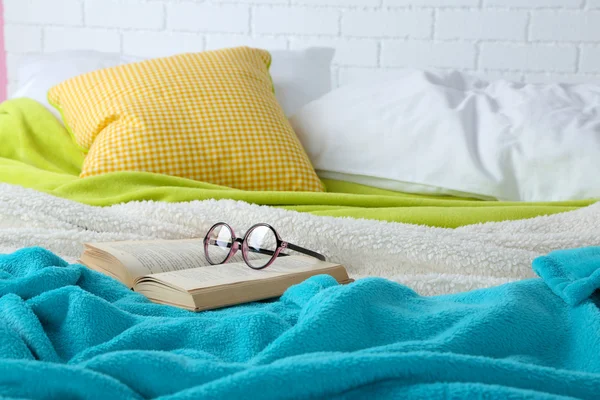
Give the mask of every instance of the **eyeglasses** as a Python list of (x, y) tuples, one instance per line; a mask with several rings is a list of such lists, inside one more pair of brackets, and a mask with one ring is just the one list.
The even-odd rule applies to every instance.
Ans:
[(286, 249), (296, 251), (316, 258), (322, 261), (326, 261), (326, 258), (320, 254), (296, 245), (283, 241), (273, 227), (267, 224), (262, 223), (252, 226), (246, 233), (243, 238), (237, 238), (232, 228), (228, 224), (220, 222), (211, 227), (204, 239), (204, 245), (205, 255), (208, 262), (213, 265), (223, 264), (231, 260), (241, 247), (242, 257), (246, 264), (251, 268), (259, 270), (270, 266), (278, 256), (288, 256), (280, 252)]

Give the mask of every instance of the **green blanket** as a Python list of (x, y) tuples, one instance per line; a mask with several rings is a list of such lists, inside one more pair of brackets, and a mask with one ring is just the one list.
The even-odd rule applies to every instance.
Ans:
[(591, 204), (593, 200), (564, 202), (528, 203), (484, 201), (446, 197), (414, 195), (383, 190), (345, 182), (325, 180), (328, 193), (286, 192), (248, 192), (181, 178), (142, 172), (120, 172), (82, 179), (78, 177), (84, 157), (73, 142), (69, 134), (53, 115), (37, 102), (26, 99), (15, 99), (0, 104), (0, 182), (19, 185), (90, 205), (105, 206), (131, 201), (146, 200), (177, 202), (211, 199), (235, 199), (257, 204), (275, 206), (325, 216), (363, 218), (445, 227), (453, 227), (482, 222), (520, 219), (572, 210)]

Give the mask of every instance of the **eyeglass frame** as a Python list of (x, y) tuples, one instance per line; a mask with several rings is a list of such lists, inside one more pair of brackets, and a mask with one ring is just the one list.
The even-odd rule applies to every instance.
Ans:
[[(212, 265), (219, 265), (227, 263), (237, 252), (241, 246), (242, 256), (247, 266), (256, 270), (260, 270), (272, 265), (279, 256), (289, 256), (286, 254), (281, 254), (281, 251), (287, 249), (308, 255), (316, 258), (322, 261), (326, 261), (326, 257), (321, 254), (305, 248), (282, 240), (277, 231), (271, 225), (264, 223), (259, 223), (252, 226), (248, 229), (242, 238), (237, 237), (232, 227), (228, 223), (220, 222), (213, 225), (208, 231), (203, 241), (206, 260)], [(275, 251), (264, 249), (257, 251), (257, 253), (273, 255), (268, 263), (260, 267), (253, 267), (248, 260), (248, 251), (249, 251), (247, 239), (255, 228), (265, 227), (271, 230), (274, 234), (276, 239), (277, 247)], [(209, 242), (209, 235), (219, 226), (224, 226), (230, 231), (231, 235), (230, 251), (225, 260), (219, 263), (214, 263), (208, 255), (208, 249), (211, 244)]]

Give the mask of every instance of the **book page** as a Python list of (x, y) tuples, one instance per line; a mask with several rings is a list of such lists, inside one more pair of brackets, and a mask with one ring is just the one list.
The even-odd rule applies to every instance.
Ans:
[[(206, 259), (202, 239), (188, 239), (186, 240), (163, 240), (141, 241), (129, 241), (106, 243), (95, 243), (93, 246), (114, 256), (127, 268), (134, 280), (142, 276), (196, 268), (209, 265)], [(233, 262), (241, 260), (241, 251), (232, 260)]]
[(331, 268), (338, 265), (320, 261), (314, 258), (299, 256), (290, 256), (286, 257), (280, 257), (270, 266), (261, 270), (255, 270), (249, 267), (244, 263), (226, 264), (186, 270), (178, 270), (157, 274), (151, 278), (168, 283), (172, 285), (188, 291), (192, 291), (210, 287), (257, 280), (267, 279), (280, 276), (292, 274)]

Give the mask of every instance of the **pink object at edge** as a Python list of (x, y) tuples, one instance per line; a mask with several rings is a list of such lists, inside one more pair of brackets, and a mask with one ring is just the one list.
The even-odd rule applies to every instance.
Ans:
[(7, 81), (6, 60), (6, 56), (4, 38), (4, 15), (3, 4), (2, 0), (0, 0), (0, 101), (4, 101), (7, 96)]

